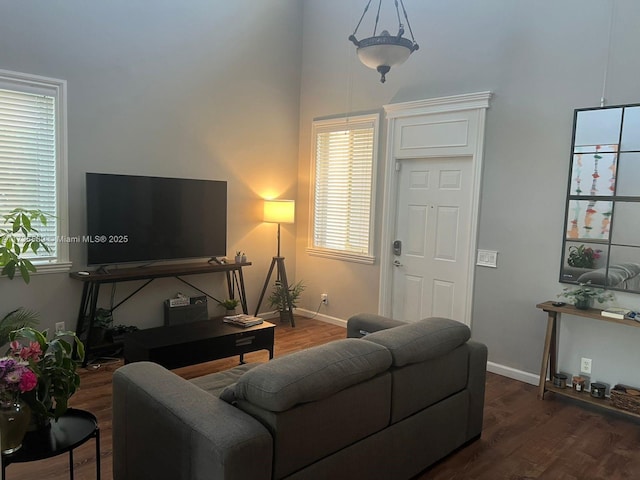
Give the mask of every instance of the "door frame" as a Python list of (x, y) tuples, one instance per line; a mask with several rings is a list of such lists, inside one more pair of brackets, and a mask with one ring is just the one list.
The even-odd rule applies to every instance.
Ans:
[(474, 93), (384, 105), (387, 123), (385, 176), (383, 198), (383, 220), (381, 242), (380, 292), (378, 310), (381, 315), (390, 316), (392, 311), (393, 261), (392, 243), (396, 234), (397, 190), (398, 173), (402, 160), (435, 157), (470, 157), (472, 162), (472, 198), (470, 239), (467, 271), (468, 281), (465, 296), (464, 323), (470, 326), (473, 295), (480, 198), (486, 111), (489, 107), (491, 92)]

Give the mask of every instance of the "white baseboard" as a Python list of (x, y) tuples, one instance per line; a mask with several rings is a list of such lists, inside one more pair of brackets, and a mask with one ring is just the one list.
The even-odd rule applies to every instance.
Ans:
[[(294, 313), (303, 317), (316, 319), (323, 322), (347, 328), (347, 321), (339, 318), (321, 314), (316, 314), (316, 312), (307, 310), (302, 308), (296, 308)], [(260, 312), (258, 316), (266, 320), (279, 319), (279, 314), (276, 310), (272, 312)]]
[(539, 375), (534, 374), (492, 362), (487, 362), (487, 371), (516, 380), (536, 386), (539, 385)]
[(323, 322), (347, 328), (347, 321), (336, 317), (332, 317), (327, 315), (321, 314), (301, 308), (297, 308), (295, 313), (305, 317), (310, 318), (316, 319)]

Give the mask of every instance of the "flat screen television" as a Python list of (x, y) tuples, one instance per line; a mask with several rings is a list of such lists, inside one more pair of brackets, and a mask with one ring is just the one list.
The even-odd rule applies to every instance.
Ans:
[(88, 265), (108, 265), (133, 262), (140, 262), (222, 256), (226, 256), (227, 230), (227, 183), (222, 181), (91, 173), (86, 173)]

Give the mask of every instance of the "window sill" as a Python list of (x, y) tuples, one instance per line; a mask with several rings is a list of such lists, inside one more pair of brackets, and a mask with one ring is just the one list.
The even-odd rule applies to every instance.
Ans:
[(34, 262), (33, 263), (37, 270), (36, 272), (31, 273), (32, 276), (35, 275), (57, 273), (66, 273), (70, 271), (72, 267), (72, 262), (56, 261)]
[(375, 257), (369, 255), (352, 253), (348, 252), (334, 250), (313, 248), (307, 248), (307, 253), (311, 256), (315, 256), (319, 257), (364, 264), (375, 264)]

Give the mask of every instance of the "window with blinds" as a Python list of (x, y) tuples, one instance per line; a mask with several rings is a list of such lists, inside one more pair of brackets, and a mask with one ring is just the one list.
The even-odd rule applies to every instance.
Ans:
[(38, 255), (31, 254), (30, 258), (47, 263), (68, 261), (68, 248), (59, 246), (65, 244), (66, 220), (61, 220), (61, 212), (66, 212), (66, 162), (63, 145), (65, 141), (64, 128), (65, 119), (61, 117), (65, 109), (61, 105), (64, 95), (64, 81), (4, 71), (0, 71), (0, 216), (16, 208), (39, 209), (47, 215), (47, 226), (36, 225), (40, 238), (50, 247), (50, 253), (40, 249)]
[(315, 146), (313, 155), (312, 214), (309, 253), (365, 263), (373, 263), (373, 198), (377, 144), (378, 115), (368, 115), (336, 120), (318, 121), (313, 124)]

